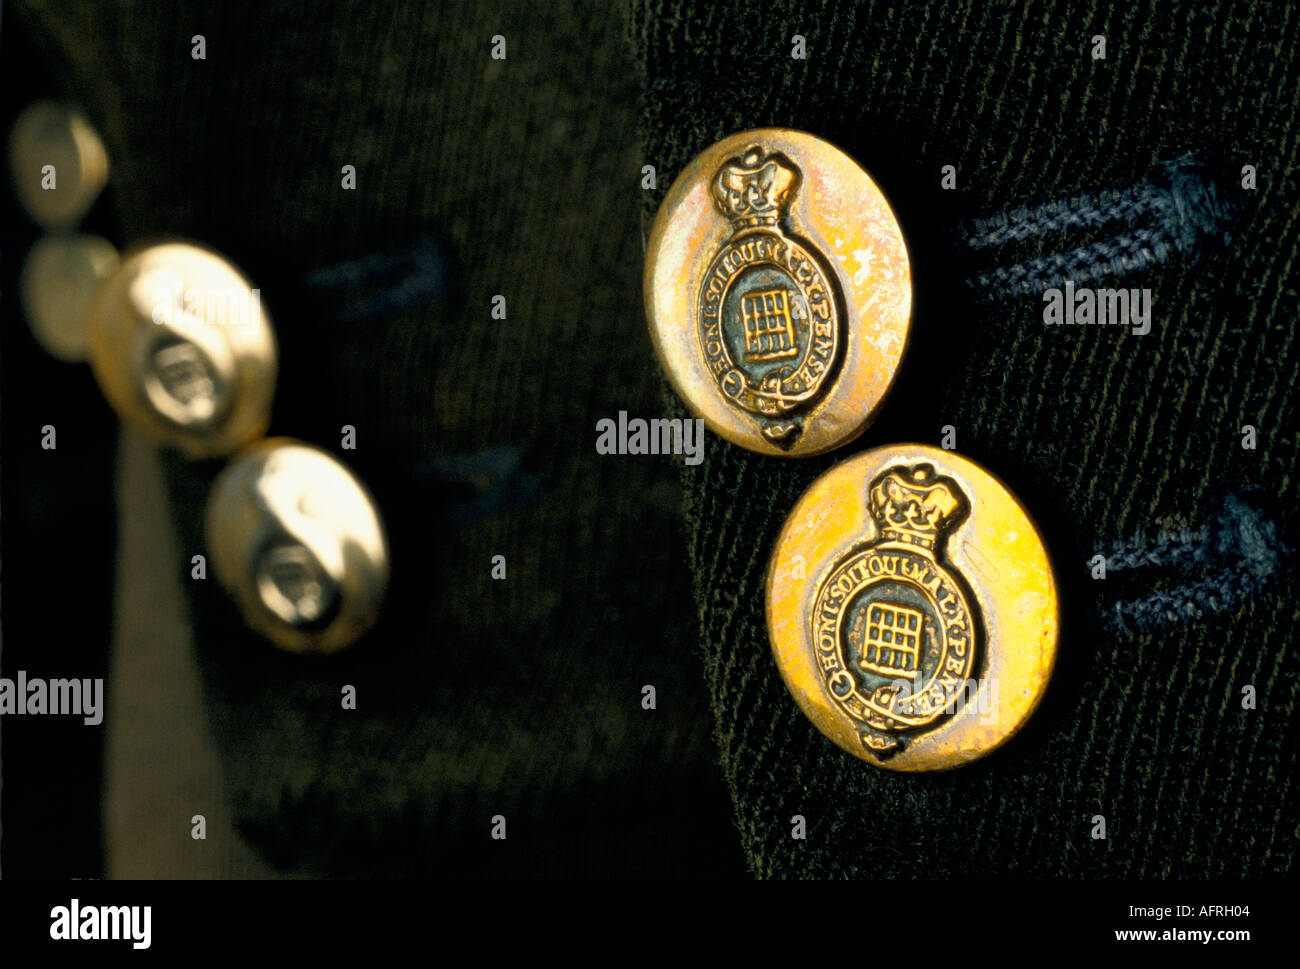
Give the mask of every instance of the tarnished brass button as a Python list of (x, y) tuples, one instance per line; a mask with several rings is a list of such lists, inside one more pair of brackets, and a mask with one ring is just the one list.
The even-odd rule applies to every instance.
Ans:
[(907, 341), (911, 308), (910, 266), (902, 232), (884, 195), (859, 164), (831, 144), (803, 132), (769, 127), (731, 135), (698, 155), (675, 180), (656, 216), (648, 240), (644, 281), (646, 310), (655, 350), (676, 392), (713, 432), (750, 450), (769, 455), (808, 456), (831, 450), (852, 440), (869, 425), (894, 378)]
[(100, 237), (89, 235), (50, 235), (38, 240), (26, 257), (19, 281), (21, 302), (32, 333), (48, 353), (67, 362), (84, 361), (88, 353), (90, 313), (98, 288), (119, 264), (119, 256), (113, 245)]
[(352, 643), (376, 621), (389, 574), (387, 538), (372, 498), (352, 473), (328, 453), (294, 440), (276, 438), (259, 442), (233, 459), (216, 479), (209, 497), (205, 522), (207, 547), (215, 576), (236, 602), (249, 626), (282, 648), (295, 652), (334, 652)]
[(211, 251), (184, 242), (150, 246), (129, 256), (100, 288), (91, 313), (90, 360), (102, 391), (120, 416), (162, 443), (178, 448), (193, 457), (223, 457), (266, 432), (274, 392), (277, 363), (276, 345), (271, 325), (261, 306), (260, 294), (233, 266)]
[(106, 184), (108, 176), (107, 153), (100, 138), (84, 117), (74, 110), (54, 102), (40, 101), (25, 109), (16, 120), (10, 137), (10, 159), (17, 197), (25, 210), (37, 222), (50, 231), (72, 228), (85, 216)]
[(1039, 534), (1021, 505), (998, 480), (965, 457), (924, 445), (896, 445), (868, 451), (841, 463), (817, 479), (792, 509), (774, 548), (767, 581), (767, 618), (772, 649), (785, 683), (803, 711), (824, 734), (847, 751), (878, 766), (900, 771), (925, 771), (957, 767), (991, 752), (1018, 731), (1039, 704), (1054, 666), (1058, 632), (1058, 605), (1055, 579)]

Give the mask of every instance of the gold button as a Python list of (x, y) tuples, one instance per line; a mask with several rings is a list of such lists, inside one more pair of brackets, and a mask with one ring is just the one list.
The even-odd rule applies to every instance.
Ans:
[(772, 649), (787, 687), (806, 715), (834, 743), (874, 765), (900, 771), (928, 771), (956, 767), (992, 752), (1020, 729), (1043, 697), (1055, 660), (1058, 629), (1057, 585), (1039, 534), (1020, 503), (997, 479), (965, 457), (923, 445), (898, 445), (871, 450), (839, 464), (818, 478), (796, 504), (782, 528), (771, 560), (767, 584), (767, 619)]
[(324, 451), (290, 439), (278, 438), (261, 441), (233, 459), (216, 479), (208, 501), (205, 521), (207, 546), (215, 576), (235, 600), (249, 626), (279, 646), (293, 652), (332, 653), (354, 642), (377, 618), (388, 580), (388, 546), (373, 499), (348, 469)]
[(17, 197), (27, 213), (48, 231), (72, 228), (86, 215), (108, 179), (108, 159), (103, 143), (84, 117), (73, 109), (43, 100), (32, 105), (20, 114), (11, 132), (10, 158)]
[(268, 425), (277, 367), (276, 345), (270, 323), (262, 308), (260, 294), (236, 269), (215, 253), (191, 244), (170, 243), (148, 247), (128, 257), (99, 289), (91, 313), (90, 361), (102, 390), (121, 418), (158, 440), (195, 458), (224, 456), (262, 435)]
[(893, 380), (907, 341), (911, 308), (910, 266), (903, 236), (887, 200), (867, 173), (837, 147), (804, 132), (770, 127), (731, 135), (698, 155), (675, 180), (655, 218), (648, 242), (644, 280), (646, 311), (656, 352), (677, 394), (717, 435), (763, 455), (809, 456), (837, 448), (859, 435), (870, 424)]
[(44, 349), (53, 356), (67, 362), (85, 361), (88, 352), (90, 312), (98, 287), (119, 264), (119, 256), (112, 244), (98, 236), (84, 235), (49, 235), (38, 240), (26, 257), (19, 281), (21, 302), (32, 333)]

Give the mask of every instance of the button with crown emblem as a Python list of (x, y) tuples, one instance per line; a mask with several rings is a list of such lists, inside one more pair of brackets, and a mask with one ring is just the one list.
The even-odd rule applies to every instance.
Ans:
[(648, 239), (644, 283), (646, 311), (655, 350), (677, 394), (717, 435), (758, 453), (794, 457), (821, 454), (851, 441), (869, 425), (893, 381), (907, 342), (911, 309), (910, 265), (901, 229), (886, 198), (868, 174), (849, 156), (818, 137), (787, 129), (750, 130), (724, 138), (691, 161), (671, 186), (656, 216)]
[(217, 477), (209, 496), (205, 519), (207, 549), (216, 578), (235, 601), (249, 626), (277, 645), (291, 652), (333, 653), (349, 645), (369, 629), (378, 616), (390, 572), (387, 539), (373, 499), (351, 472), (326, 452), (294, 440), (275, 438), (261, 441), (236, 456)]
[(266, 433), (278, 367), (274, 333), (261, 305), (260, 294), (242, 274), (216, 253), (189, 243), (168, 243), (146, 247), (127, 256), (97, 291), (90, 316), (90, 362), (103, 392), (120, 417), (160, 443), (176, 448), (193, 458), (225, 456)]
[(1002, 745), (1024, 725), (1042, 698), (1055, 661), (1058, 632), (1056, 580), (1038, 531), (1017, 499), (996, 478), (965, 457), (924, 445), (895, 445), (865, 452), (837, 465), (816, 480), (794, 506), (778, 538), (769, 567), (766, 600), (769, 639), (781, 674), (797, 704), (823, 733), (842, 748), (879, 767), (908, 772), (948, 769), (973, 761)]

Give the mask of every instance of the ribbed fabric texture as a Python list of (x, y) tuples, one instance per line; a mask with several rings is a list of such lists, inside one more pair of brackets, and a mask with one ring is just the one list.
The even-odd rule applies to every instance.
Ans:
[[(718, 740), (745, 853), (758, 876), (905, 878), (980, 874), (1091, 877), (1277, 876), (1292, 868), (1300, 817), (1296, 786), (1300, 669), (1294, 628), (1299, 615), (1289, 561), (1226, 606), (1129, 633), (1104, 626), (1103, 616), (1120, 597), (1142, 597), (1234, 565), (1205, 561), (1197, 572), (1151, 568), (1094, 582), (1086, 570), (1091, 556), (1162, 529), (1201, 528), (1222, 512), (1225, 497), (1253, 487), (1282, 547), (1295, 548), (1297, 233), (1297, 9), (1271, 6), (945, 2), (927, 4), (770, 2), (759, 6), (637, 1), (629, 30), (645, 74), (642, 131), (660, 181), (645, 218), (689, 158), (724, 134), (774, 124), (809, 130), (846, 148), (873, 174), (896, 207), (913, 257), (915, 339), (891, 399), (864, 438), (841, 454), (797, 463), (755, 456), (711, 437), (703, 466), (685, 469), (691, 558)], [(770, 652), (762, 614), (766, 561), (786, 511), (820, 471), (859, 448), (912, 439), (936, 443), (943, 424), (956, 427), (957, 447), (1006, 481), (1040, 523), (1064, 590), (1062, 656), (1045, 704), (1022, 735), (986, 761), (946, 774), (896, 777), (845, 754), (816, 732), (786, 693)], [(1141, 338), (1120, 327), (1046, 327), (1038, 298), (976, 309), (942, 240), (959, 219), (1094, 190), (1138, 185), (1157, 161), (1204, 149), (1258, 169), (1259, 189), (1239, 192), (1242, 215), (1228, 250), (1154, 266), (1123, 285), (1153, 288), (1153, 328)], [(996, 259), (1028, 259), (1060, 247), (1048, 234)], [(941, 165), (957, 166), (958, 190), (940, 190)], [(791, 59), (793, 34), (806, 37), (807, 61)], [(1241, 448), (1245, 424), (1258, 428), (1257, 450)], [(795, 813), (807, 819), (807, 840), (790, 837)], [(1090, 837), (1097, 814), (1106, 817), (1106, 840)], [(1106, 37), (1106, 60), (1090, 57), (1098, 33)], [(1256, 709), (1241, 708), (1246, 685), (1256, 688)]]
[[(393, 580), (381, 625), (347, 654), (319, 662), (281, 654), (246, 631), (215, 583), (189, 583), (189, 555), (202, 550), (202, 508), (216, 466), (172, 463), (173, 495), (205, 684), (242, 831), (277, 864), (317, 874), (535, 875), (744, 874), (712, 745), (706, 694), (692, 652), (692, 614), (676, 472), (665, 459), (597, 455), (596, 421), (625, 411), (650, 417), (659, 407), (649, 339), (640, 321), (639, 166), (635, 76), (621, 12), (586, 3), (560, 11), (524, 4), (327, 3), (171, 5), (24, 0), (18, 5), (51, 58), (64, 64), (108, 145), (124, 241), (178, 233), (222, 251), (259, 286), (278, 332), (282, 365), (271, 429), (334, 451), (375, 493), (392, 542)], [(308, 304), (284, 299), (311, 270), (404, 247), (428, 235), (445, 241), (458, 267), (459, 293), (391, 318), (323, 324)], [(421, 469), (507, 446), (539, 484), (537, 497), (451, 530), (435, 483), (416, 488)], [(339, 451), (342, 425), (356, 427), (356, 451)], [(357, 711), (341, 711), (342, 685), (357, 687)], [(356, 191), (340, 189), (342, 165), (356, 166)], [(493, 816), (507, 818), (507, 841), (490, 839)], [(205, 35), (207, 60), (191, 59), (192, 35)], [(489, 58), (495, 34), (505, 35), (507, 60)], [(506, 556), (507, 580), (489, 576), (495, 554)], [(642, 686), (656, 687), (657, 709), (642, 709)], [(507, 319), (491, 318), (494, 295), (506, 296)]]

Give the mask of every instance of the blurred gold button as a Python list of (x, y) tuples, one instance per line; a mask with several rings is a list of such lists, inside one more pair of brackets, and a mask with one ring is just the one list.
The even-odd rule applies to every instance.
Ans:
[(990, 753), (1018, 731), (1040, 703), (1055, 663), (1058, 632), (1057, 587), (1043, 543), (1022, 505), (998, 480), (965, 457), (923, 445), (899, 445), (870, 450), (841, 463), (818, 478), (794, 506), (775, 545), (767, 581), (767, 619), (772, 649), (785, 683), (802, 710), (827, 737), (852, 754), (880, 767), (907, 772), (954, 768)]
[(803, 132), (769, 127), (728, 136), (696, 157), (675, 180), (656, 216), (648, 239), (644, 282), (646, 311), (656, 352), (677, 394), (715, 433), (750, 450), (769, 455), (808, 456), (834, 449), (852, 440), (870, 424), (894, 378), (907, 341), (911, 308), (910, 266), (902, 232), (884, 195), (861, 167), (833, 145)]
[(16, 120), (10, 137), (10, 159), (17, 197), (27, 213), (48, 231), (72, 228), (84, 217), (107, 182), (108, 174), (107, 153), (99, 136), (79, 112), (54, 102), (40, 101), (26, 108)]
[(85, 361), (88, 353), (90, 312), (98, 287), (120, 263), (115, 246), (100, 237), (89, 235), (49, 235), (38, 240), (27, 255), (19, 281), (20, 296), (24, 312), (34, 336), (48, 353), (67, 362)]
[(260, 294), (237, 270), (217, 254), (189, 243), (153, 245), (128, 256), (98, 291), (91, 313), (90, 360), (102, 390), (121, 418), (163, 443), (197, 458), (227, 455), (266, 432), (277, 372), (277, 348), (270, 323), (262, 308)]
[(388, 544), (373, 500), (351, 472), (326, 452), (294, 440), (276, 438), (259, 442), (233, 459), (216, 479), (208, 500), (205, 523), (207, 547), (215, 576), (236, 602), (249, 626), (282, 648), (295, 652), (332, 653), (354, 642), (377, 618), (388, 580)]

